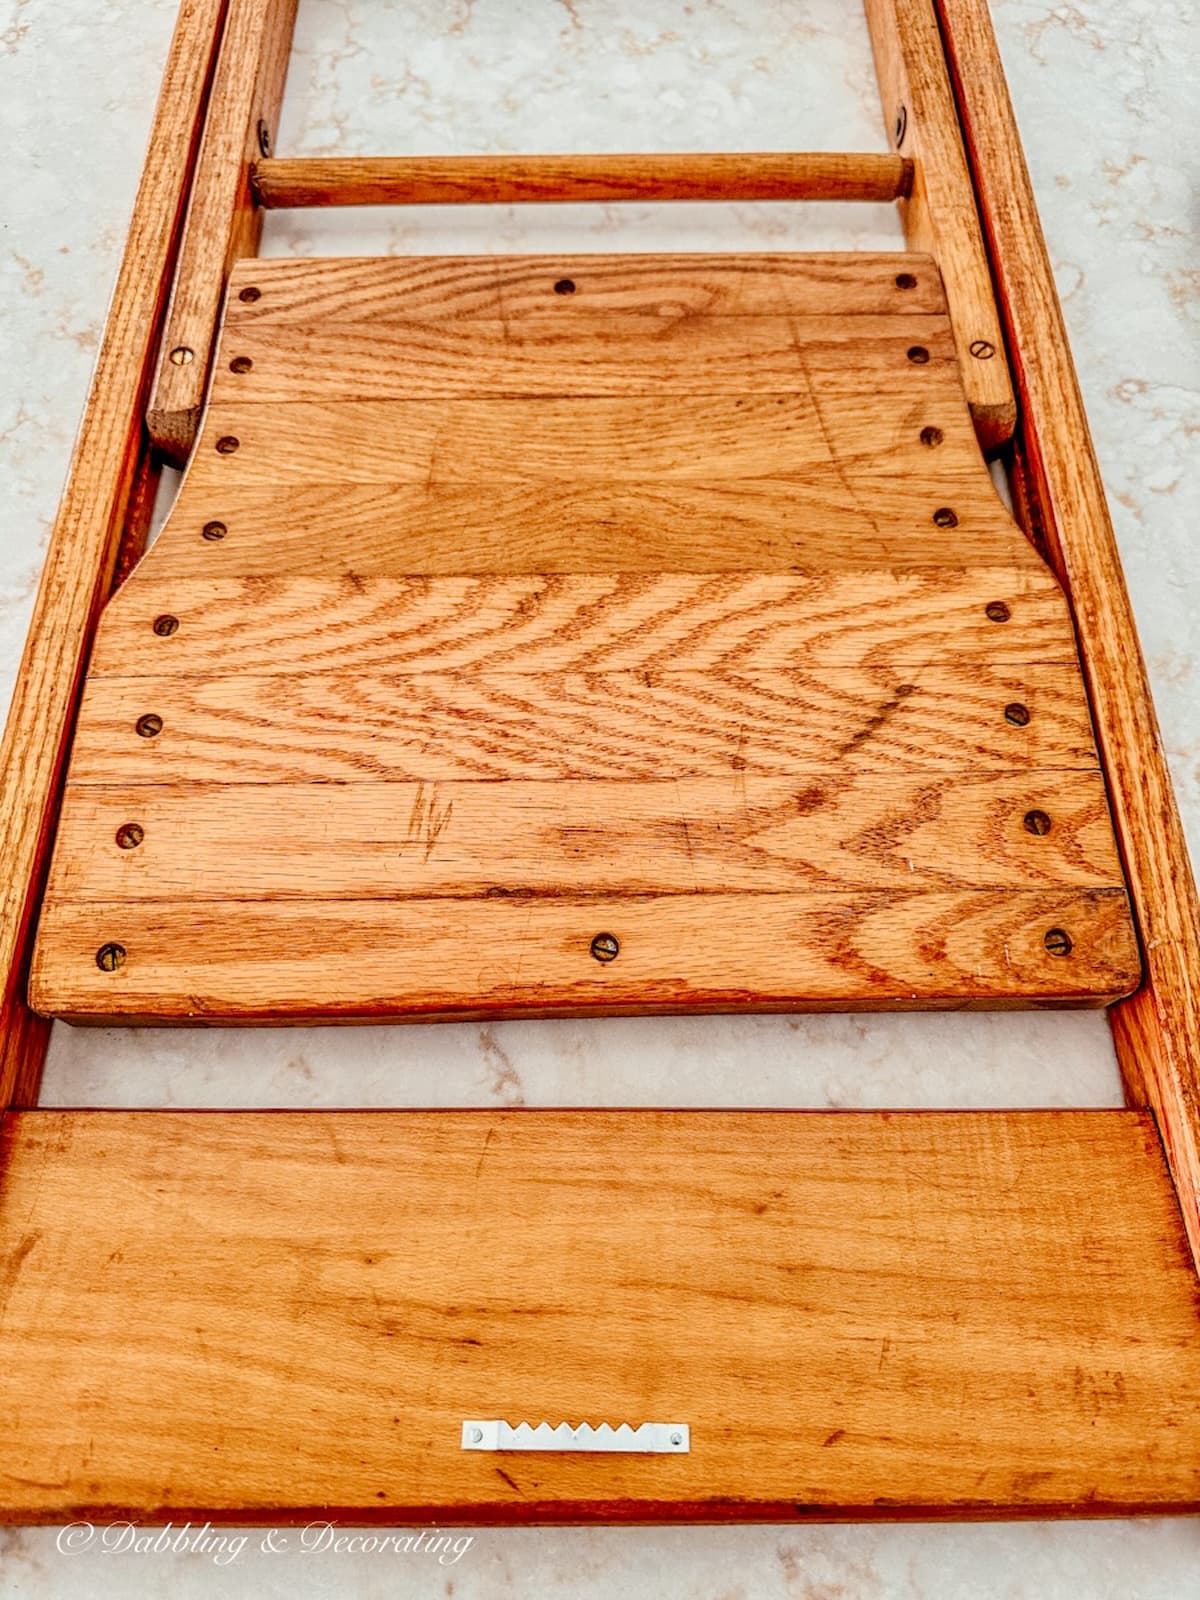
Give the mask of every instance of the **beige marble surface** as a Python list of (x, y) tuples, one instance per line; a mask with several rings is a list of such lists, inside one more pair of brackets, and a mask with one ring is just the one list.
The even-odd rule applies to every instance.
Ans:
[[(1190, 4), (1127, 0), (996, 0), (996, 19), (1055, 263), (1191, 841), (1200, 844), (1200, 569), (1192, 550), (1199, 495), (1186, 447), (1197, 426), (1196, 261), (1192, 217), (1196, 120), (1186, 66), (1198, 43)], [(287, 152), (884, 147), (865, 28), (854, 0), (303, 0), (278, 149)], [(153, 1105), (513, 1104), (1044, 1105), (1118, 1103), (1119, 1091), (1105, 1025), (1097, 1015), (659, 1020), (408, 1029), (155, 1032), (55, 1028), (44, 1102)], [(0, 1596), (119, 1595), (432, 1594), (479, 1600), (525, 1595), (755, 1597), (1120, 1597), (1179, 1600), (1200, 1594), (1200, 1523), (1172, 1521), (1057, 1526), (486, 1532), (451, 1570), (412, 1558), (262, 1555), (255, 1540), (227, 1567), (202, 1556), (60, 1555), (48, 1530), (0, 1533)], [(10, 157), (0, 198), (3, 355), (0, 379), (0, 702), (8, 692), (119, 252), (174, 8), (173, 0), (5, 0), (0, 12), (0, 125)], [(640, 206), (358, 213), (269, 218), (267, 252), (873, 247), (899, 239), (891, 208)]]

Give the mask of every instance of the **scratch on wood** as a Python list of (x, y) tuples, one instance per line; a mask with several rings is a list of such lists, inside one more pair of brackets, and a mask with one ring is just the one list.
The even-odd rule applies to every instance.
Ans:
[(409, 821), (406, 843), (415, 845), (423, 850), (423, 861), (429, 861), (439, 838), (448, 825), (453, 811), (453, 800), (440, 807), (437, 798), (437, 786), (418, 782)]

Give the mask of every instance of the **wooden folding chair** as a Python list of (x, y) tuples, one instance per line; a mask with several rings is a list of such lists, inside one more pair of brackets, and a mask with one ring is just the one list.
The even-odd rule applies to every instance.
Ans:
[[(6, 1407), (0, 1510), (13, 1521), (97, 1517), (481, 1522), (1095, 1514), (1195, 1509), (1200, 1502), (1197, 904), (1108, 516), (984, 0), (867, 0), (892, 153), (293, 160), (270, 154), (296, 0), (184, 0), (117, 290), (32, 626), (4, 746), (0, 1353)], [(433, 1111), (201, 1113), (36, 1110), (47, 1020), (202, 1025), (641, 1013), (1108, 1005), (1130, 1109), (966, 1112)], [(908, 252), (261, 260), (261, 212), (274, 206), (646, 198), (898, 200)], [(160, 462), (188, 463), (164, 532), (142, 553)], [(1015, 506), (999, 499), (985, 457), (1005, 464)]]

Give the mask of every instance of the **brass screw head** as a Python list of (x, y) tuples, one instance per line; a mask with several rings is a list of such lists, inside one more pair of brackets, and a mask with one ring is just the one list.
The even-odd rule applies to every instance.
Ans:
[(169, 614), (163, 614), (155, 618), (153, 625), (153, 632), (159, 637), (168, 637), (174, 634), (179, 628), (178, 618)]
[(245, 356), (239, 356), (230, 361), (229, 366), (229, 370), (234, 373), (240, 375), (247, 373), (252, 369), (253, 363), (252, 358)]
[(1011, 614), (1010, 609), (1004, 601), (994, 601), (988, 603), (985, 609), (987, 618), (993, 622), (1002, 623), (1009, 621)]
[(246, 286), (239, 293), (239, 299), (245, 303), (252, 303), (258, 300), (261, 296), (261, 290), (255, 286)]
[(907, 350), (907, 358), (910, 363), (920, 365), (927, 364), (930, 358), (928, 348), (919, 345), (915, 345)]
[(125, 947), (115, 942), (107, 942), (100, 947), (96, 954), (96, 963), (99, 969), (105, 972), (111, 972), (116, 970), (125, 963), (127, 953)]
[(1073, 942), (1067, 932), (1060, 928), (1052, 928), (1046, 932), (1043, 943), (1046, 949), (1052, 956), (1064, 957), (1070, 954), (1073, 947)]
[(591, 941), (590, 951), (593, 957), (598, 961), (604, 964), (609, 963), (617, 958), (620, 949), (619, 942), (615, 936), (610, 933), (598, 933)]
[(217, 453), (228, 455), (236, 452), (240, 445), (239, 439), (234, 436), (228, 435), (219, 437), (215, 445)]
[(933, 513), (932, 520), (938, 528), (952, 528), (958, 525), (959, 520), (956, 513), (950, 507), (940, 507)]
[(209, 521), (202, 527), (202, 537), (209, 541), (218, 541), (224, 538), (227, 533), (227, 526), (221, 521)]
[(139, 736), (146, 738), (156, 737), (161, 731), (163, 726), (163, 720), (158, 714), (148, 713), (139, 717), (135, 725), (136, 731)]
[(988, 340), (974, 340), (969, 347), (971, 355), (977, 359), (984, 360), (991, 359), (995, 354), (995, 347)]
[(944, 434), (941, 428), (934, 426), (927, 426), (922, 429), (919, 437), (921, 444), (929, 448), (937, 447), (943, 442)]
[(1045, 811), (1038, 809), (1032, 809), (1025, 814), (1023, 822), (1026, 831), (1036, 836), (1043, 837), (1051, 831), (1052, 824), (1051, 819)]
[(180, 346), (173, 349), (169, 354), (169, 361), (173, 364), (180, 367), (190, 364), (194, 361), (195, 353), (193, 349), (185, 346)]
[(143, 826), (135, 822), (129, 822), (121, 825), (116, 831), (115, 840), (117, 846), (123, 850), (130, 850), (139, 846), (144, 838), (144, 831)]
[(1027, 726), (1030, 720), (1030, 713), (1027, 707), (1021, 703), (1014, 702), (1007, 705), (1004, 712), (1005, 718), (1010, 724), (1020, 727)]

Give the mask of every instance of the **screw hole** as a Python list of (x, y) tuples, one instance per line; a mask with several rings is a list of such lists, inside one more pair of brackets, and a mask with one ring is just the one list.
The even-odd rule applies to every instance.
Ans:
[(154, 633), (161, 637), (168, 637), (174, 634), (179, 628), (178, 618), (169, 614), (164, 614), (157, 617), (152, 624)]
[(139, 717), (135, 725), (136, 733), (143, 738), (154, 738), (162, 731), (163, 719), (157, 714), (149, 713)]
[(236, 374), (243, 374), (248, 372), (252, 369), (253, 363), (251, 358), (244, 356), (234, 357), (229, 364), (230, 371)]
[(575, 293), (576, 289), (575, 282), (569, 278), (563, 278), (556, 281), (553, 287), (555, 295), (571, 295)]
[(221, 436), (216, 442), (215, 448), (218, 453), (225, 455), (234, 453), (240, 446), (239, 438), (233, 436)]
[(940, 528), (952, 528), (957, 526), (959, 520), (956, 513), (949, 506), (936, 509), (932, 516), (933, 523)]
[(929, 360), (929, 352), (927, 348), (922, 346), (917, 345), (907, 349), (907, 358), (910, 363), (920, 365), (927, 364)]
[(115, 841), (118, 847), (123, 850), (132, 850), (141, 844), (144, 838), (144, 829), (139, 823), (130, 822), (121, 825), (117, 830), (115, 836)]
[(902, 272), (895, 277), (895, 284), (897, 288), (904, 290), (909, 290), (917, 287), (917, 279), (913, 274), (906, 272)]
[(1046, 949), (1052, 956), (1064, 957), (1070, 954), (1073, 948), (1073, 942), (1067, 932), (1060, 928), (1052, 928), (1046, 932), (1043, 943)]
[(1034, 809), (1027, 812), (1023, 819), (1023, 825), (1030, 834), (1040, 837), (1046, 836), (1051, 830), (1052, 825), (1050, 817), (1044, 810)]
[(113, 972), (125, 963), (127, 953), (125, 947), (115, 942), (109, 942), (102, 945), (98, 950), (95, 957), (97, 966), (104, 972)]
[(202, 537), (209, 541), (218, 541), (224, 538), (227, 533), (227, 526), (221, 521), (210, 521), (205, 524), (202, 530)]
[(906, 106), (902, 104), (898, 108), (894, 125), (894, 141), (897, 147), (902, 146), (906, 135), (908, 115)]
[(1024, 704), (1014, 702), (1007, 705), (1004, 712), (1005, 718), (1012, 725), (1022, 727), (1027, 726), (1030, 720), (1030, 712)]
[(969, 347), (972, 356), (981, 360), (991, 359), (995, 354), (995, 347), (987, 340), (975, 340)]
[(1011, 612), (1007, 604), (1001, 601), (992, 601), (986, 607), (986, 614), (989, 620), (998, 623), (1004, 623), (1010, 620)]
[(615, 936), (609, 933), (599, 933), (592, 939), (590, 949), (594, 958), (598, 961), (606, 964), (616, 959), (620, 950), (619, 942)]
[(248, 303), (252, 303), (256, 301), (261, 297), (261, 293), (260, 289), (254, 286), (247, 286), (242, 289), (239, 294), (239, 299), (243, 302)]
[(181, 346), (173, 349), (169, 355), (169, 359), (172, 364), (181, 367), (192, 363), (194, 359), (194, 350), (188, 347)]
[(931, 448), (939, 446), (944, 440), (943, 430), (935, 426), (926, 426), (920, 431), (920, 441), (924, 446)]

